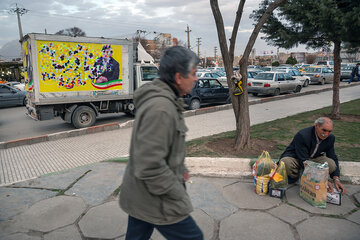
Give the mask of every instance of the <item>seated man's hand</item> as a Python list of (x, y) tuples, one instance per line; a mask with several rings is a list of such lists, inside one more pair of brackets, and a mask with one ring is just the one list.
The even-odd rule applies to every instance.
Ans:
[(333, 192), (334, 194), (334, 190), (332, 185), (331, 182), (328, 181), (327, 184), (327, 191), (332, 194)]
[(346, 189), (342, 184), (339, 179), (340, 178), (335, 178), (334, 176), (334, 183), (335, 187), (339, 193), (342, 189), (342, 194), (343, 196), (346, 192)]

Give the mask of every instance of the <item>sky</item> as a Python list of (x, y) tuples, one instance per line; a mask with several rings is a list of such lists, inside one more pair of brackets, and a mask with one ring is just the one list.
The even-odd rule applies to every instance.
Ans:
[[(9, 11), (17, 6), (28, 10), (21, 18), (22, 30), (24, 35), (28, 33), (44, 33), (46, 28), (47, 33), (53, 34), (60, 30), (76, 26), (83, 30), (87, 36), (113, 38), (133, 38), (137, 30), (147, 31), (141, 36), (152, 40), (159, 33), (169, 33), (183, 42), (187, 43), (187, 35), (185, 31), (188, 25), (190, 29), (190, 44), (193, 51), (197, 52), (197, 38), (201, 38), (200, 56), (214, 56), (214, 47), (217, 47), (217, 56), (220, 52), (216, 27), (209, 0), (185, 0), (179, 1), (165, 0), (47, 0), (0, 0), (0, 48), (11, 41), (20, 39), (16, 14)], [(254, 26), (249, 16), (254, 9), (258, 9), (261, 0), (248, 0), (245, 4), (244, 11), (237, 36), (235, 54), (237, 56), (243, 53)], [(232, 0), (218, 0), (224, 21), (227, 37), (230, 38), (236, 12), (238, 1)], [(268, 46), (265, 41), (260, 39), (262, 34), (260, 33), (255, 43), (256, 55), (264, 55), (264, 51), (276, 53), (276, 47)], [(280, 52), (307, 51), (304, 46), (289, 50), (280, 49)]]

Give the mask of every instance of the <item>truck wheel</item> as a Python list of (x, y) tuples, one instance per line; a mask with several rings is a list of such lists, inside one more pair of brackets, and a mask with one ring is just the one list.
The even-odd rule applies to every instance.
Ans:
[(200, 101), (197, 99), (193, 99), (192, 101), (191, 99), (190, 106), (191, 111), (192, 110), (199, 109), (200, 107)]
[(83, 128), (93, 126), (96, 121), (96, 116), (95, 112), (91, 107), (85, 106), (78, 106), (74, 111), (72, 115), (72, 123), (75, 128)]

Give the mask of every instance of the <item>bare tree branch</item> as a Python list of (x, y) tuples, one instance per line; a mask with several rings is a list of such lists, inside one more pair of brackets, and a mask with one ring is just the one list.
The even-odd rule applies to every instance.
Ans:
[(240, 66), (241, 64), (241, 63), (248, 60), (250, 53), (253, 47), (257, 37), (260, 31), (264, 24), (270, 16), (271, 14), (276, 8), (287, 0), (275, 0), (274, 2), (269, 5), (265, 12), (260, 19), (256, 25), (249, 39), (248, 43), (246, 47), (242, 58), (240, 61)]

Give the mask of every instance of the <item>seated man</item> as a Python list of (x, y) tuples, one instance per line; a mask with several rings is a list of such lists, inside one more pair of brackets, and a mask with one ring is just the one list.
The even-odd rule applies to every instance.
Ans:
[[(331, 134), (333, 128), (333, 124), (332, 120), (326, 117), (320, 117), (315, 122), (315, 126), (310, 127), (300, 130), (294, 137), (291, 143), (280, 157), (280, 161), (284, 161), (288, 177), (289, 184), (297, 181), (299, 177), (301, 168), (304, 168), (303, 161), (310, 160), (319, 163), (323, 163), (328, 162), (330, 176), (334, 181), (335, 186), (338, 191), (342, 190), (344, 195), (346, 191), (345, 187), (342, 185), (339, 178), (340, 172), (338, 161), (334, 148), (335, 136)], [(333, 193), (332, 183), (328, 182), (328, 190)]]

